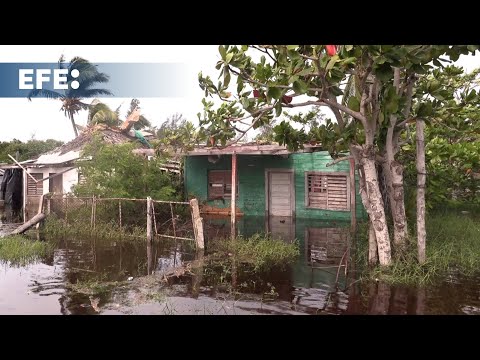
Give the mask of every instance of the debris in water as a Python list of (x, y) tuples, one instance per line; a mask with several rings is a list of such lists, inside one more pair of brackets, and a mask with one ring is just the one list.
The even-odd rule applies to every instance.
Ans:
[(100, 312), (100, 310), (98, 306), (100, 299), (101, 298), (94, 298), (91, 296), (89, 297), (91, 304), (92, 308), (97, 312)]

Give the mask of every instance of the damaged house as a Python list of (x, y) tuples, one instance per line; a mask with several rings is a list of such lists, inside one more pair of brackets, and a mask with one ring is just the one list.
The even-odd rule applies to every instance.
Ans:
[[(15, 202), (15, 211), (22, 211), (23, 218), (25, 222), (37, 213), (42, 195), (49, 193), (56, 194), (66, 194), (71, 192), (73, 186), (82, 181), (82, 175), (78, 169), (78, 161), (88, 161), (88, 159), (81, 159), (81, 153), (86, 144), (90, 143), (95, 135), (99, 134), (105, 143), (114, 144), (119, 144), (138, 140), (136, 136), (122, 130), (99, 125), (85, 129), (77, 138), (47, 153), (43, 154), (36, 159), (21, 163), (1, 166), (6, 175), (12, 171), (15, 175), (15, 189), (9, 193)], [(2, 188), (7, 188), (9, 184), (4, 174)], [(142, 137), (147, 138), (154, 135), (142, 130)], [(12, 198), (4, 198), (5, 209), (11, 202)], [(148, 147), (142, 143), (141, 147)]]

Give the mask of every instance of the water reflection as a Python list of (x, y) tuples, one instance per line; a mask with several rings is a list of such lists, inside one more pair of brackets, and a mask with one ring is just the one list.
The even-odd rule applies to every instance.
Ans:
[[(184, 314), (368, 314), (376, 315), (445, 314), (480, 314), (480, 277), (465, 278), (453, 272), (439, 285), (424, 288), (406, 287), (393, 287), (381, 282), (361, 286), (355, 279), (355, 263), (351, 261), (349, 223), (312, 221), (301, 219), (245, 217), (238, 221), (239, 233), (247, 237), (259, 232), (267, 232), (288, 242), (298, 240), (300, 248), (300, 256), (294, 264), (286, 268), (272, 269), (259, 273), (235, 261), (235, 254), (221, 262), (210, 262), (208, 255), (208, 240), (213, 237), (230, 236), (229, 219), (214, 218), (205, 220), (206, 238), (206, 251), (197, 252), (192, 243), (184, 241), (162, 241), (149, 244), (145, 241), (110, 241), (95, 239), (61, 239), (54, 253), (39, 263), (20, 268), (14, 268), (4, 264), (0, 268), (0, 314), (108, 314), (112, 313), (163, 314), (167, 313)], [(135, 282), (149, 275), (161, 280), (171, 274), (179, 275), (169, 278), (168, 287), (161, 291), (151, 283)], [(104, 289), (98, 287), (115, 282), (135, 285), (129, 287), (125, 285)], [(78, 291), (79, 284), (87, 284), (87, 291)], [(121, 305), (126, 298), (129, 305)]]

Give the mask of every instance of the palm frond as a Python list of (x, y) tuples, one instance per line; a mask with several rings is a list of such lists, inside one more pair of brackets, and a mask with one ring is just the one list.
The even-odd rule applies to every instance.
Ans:
[(139, 119), (134, 125), (134, 129), (138, 130), (151, 127), (151, 122), (146, 118), (142, 115), (140, 115)]
[(108, 126), (114, 126), (118, 125), (119, 121), (118, 117), (117, 116), (114, 111), (108, 110), (101, 110), (97, 112), (96, 112), (89, 123), (89, 124), (93, 125), (98, 124), (104, 124)]
[(69, 91), (73, 94), (71, 95), (75, 94), (75, 97), (84, 98), (89, 98), (102, 95), (113, 95), (113, 94), (110, 90), (104, 89), (85, 89), (79, 92), (78, 93), (79, 88), (78, 90), (75, 90)]
[(58, 68), (60, 69), (64, 69), (65, 67), (65, 58), (64, 54), (62, 54), (59, 59), (58, 62)]
[(109, 107), (109, 106), (101, 102), (99, 102), (94, 105), (91, 105), (89, 108), (88, 119), (89, 124), (95, 116), (95, 115), (101, 111), (108, 112), (112, 112), (112, 111)]
[(44, 89), (34, 89), (29, 92), (29, 93), (27, 97), (30, 102), (32, 97), (44, 97), (50, 99), (64, 99), (65, 97), (64, 95), (58, 92), (52, 90)]

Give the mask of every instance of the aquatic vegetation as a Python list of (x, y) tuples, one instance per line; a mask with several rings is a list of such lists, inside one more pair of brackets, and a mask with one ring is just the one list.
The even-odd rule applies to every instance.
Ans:
[[(463, 275), (472, 275), (480, 269), (480, 222), (471, 217), (456, 213), (447, 213), (443, 214), (432, 214), (427, 219), (427, 261), (422, 265), (417, 262), (417, 249), (415, 239), (411, 240), (407, 250), (402, 258), (394, 260), (390, 268), (384, 269), (377, 267), (371, 269), (365, 268), (362, 274), (362, 279), (369, 281), (376, 280), (384, 281), (390, 284), (421, 284), (432, 283), (439, 280), (450, 271), (454, 270)], [(363, 265), (367, 264), (368, 241), (366, 227), (362, 227), (358, 234), (357, 247), (358, 264)]]
[(53, 254), (54, 247), (53, 244), (41, 241), (35, 241), (24, 237), (20, 235), (13, 236), (8, 236), (0, 239), (0, 262), (9, 262), (11, 266), (24, 266), (37, 261), (49, 255)]
[(295, 261), (300, 254), (298, 242), (288, 243), (282, 240), (273, 238), (267, 235), (256, 234), (248, 238), (239, 237), (234, 240), (228, 239), (216, 239), (208, 243), (209, 252), (215, 253), (215, 258), (219, 256), (224, 258), (235, 257), (236, 262), (251, 264), (255, 271), (265, 270), (269, 268), (276, 267), (284, 268)]

